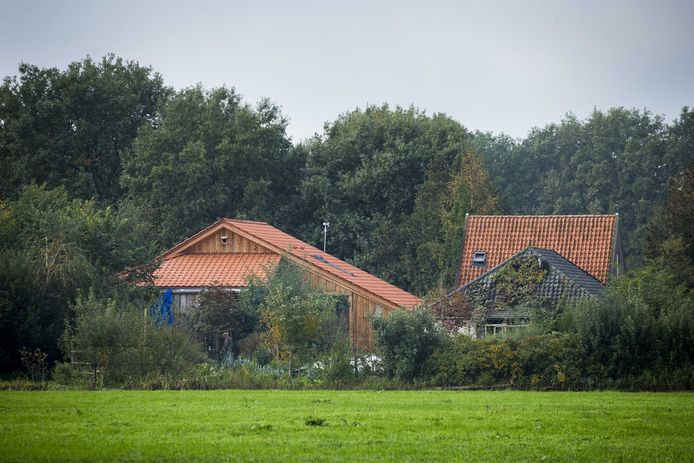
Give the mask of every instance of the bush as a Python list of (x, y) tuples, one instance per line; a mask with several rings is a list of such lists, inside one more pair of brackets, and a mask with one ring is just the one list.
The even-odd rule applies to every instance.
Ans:
[(545, 329), (552, 326), (560, 327), (567, 332), (535, 335), (530, 330), (511, 337), (493, 337), (476, 340), (460, 335), (436, 351), (426, 365), (432, 384), (445, 387), (464, 386), (504, 386), (528, 389), (580, 389), (613, 388), (629, 390), (660, 390), (691, 389), (694, 385), (694, 294), (666, 269), (647, 266), (638, 272), (613, 281), (600, 299), (584, 299), (567, 308), (564, 313), (544, 324)]
[(387, 318), (381, 317), (374, 318), (372, 321), (377, 349), (382, 358), (387, 377), (408, 380), (423, 376), (425, 363), (429, 357), (445, 340), (445, 335), (432, 314), (426, 309), (417, 309), (412, 311), (402, 310), (397, 310), (391, 313)]
[(343, 339), (337, 341), (322, 363), (324, 367), (323, 376), (333, 387), (342, 387), (346, 385), (355, 383), (358, 379), (359, 369), (355, 372), (353, 352), (348, 339), (346, 335)]
[(297, 365), (311, 365), (325, 353), (330, 351), (335, 343), (344, 336), (344, 327), (340, 319), (339, 309), (341, 305), (340, 297), (326, 295), (312, 288), (309, 277), (304, 270), (283, 259), (271, 275), (266, 283), (251, 282), (247, 291), (241, 292), (240, 303), (250, 312), (254, 306), (259, 314), (262, 330), (261, 339), (277, 363), (287, 363), (290, 377)]
[(60, 381), (72, 381), (92, 387), (117, 386), (133, 383), (152, 375), (174, 377), (188, 370), (203, 358), (199, 348), (191, 342), (186, 332), (176, 326), (170, 327), (148, 318), (143, 320), (143, 310), (124, 302), (108, 299), (104, 300), (97, 298), (92, 290), (86, 298), (79, 294), (73, 307), (75, 315), (74, 323), (67, 324), (61, 342), (61, 349), (70, 363), (58, 365), (54, 371)]
[(234, 350), (238, 349), (238, 343), (256, 330), (259, 320), (257, 309), (239, 302), (237, 293), (232, 292), (222, 287), (211, 287), (203, 290), (200, 294), (196, 307), (191, 316), (192, 326), (198, 336), (203, 336), (211, 332), (228, 332), (235, 343)]
[(683, 285), (667, 269), (647, 267), (634, 274), (617, 279), (608, 288), (601, 300), (585, 300), (575, 305), (569, 312), (568, 329), (576, 333), (585, 352), (604, 366), (604, 374), (611, 383), (620, 388), (632, 388), (661, 389), (694, 387), (694, 293)]
[(589, 387), (595, 383), (588, 373), (590, 365), (583, 352), (577, 336), (568, 334), (555, 333), (547, 335), (500, 339), (494, 337), (475, 340), (464, 335), (459, 335), (434, 353), (427, 363), (427, 371), (431, 378), (432, 384), (445, 387), (466, 386), (503, 386), (527, 389), (573, 389)]

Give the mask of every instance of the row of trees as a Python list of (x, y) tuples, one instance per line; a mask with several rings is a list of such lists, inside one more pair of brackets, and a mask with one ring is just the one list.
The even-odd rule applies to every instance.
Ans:
[(451, 284), (464, 213), (488, 212), (566, 214), (619, 212), (630, 262), (641, 263), (645, 227), (664, 196), (668, 179), (689, 165), (694, 147), (694, 111), (684, 108), (679, 118), (670, 124), (646, 111), (617, 108), (595, 112), (584, 121), (570, 115), (559, 123), (535, 128), (521, 141), (502, 135), (472, 133), (450, 117), (409, 109), (372, 106), (343, 114), (310, 140), (294, 145), (286, 134), (286, 120), (279, 107), (267, 100), (249, 106), (233, 88), (204, 89), (201, 85), (177, 91), (165, 85), (161, 76), (150, 68), (110, 55), (97, 62), (89, 58), (70, 64), (66, 70), (21, 64), (18, 77), (6, 77), (0, 91), (0, 167), (5, 174), (0, 182), (0, 195), (15, 200), (22, 186), (33, 183), (64, 187), (70, 198), (93, 199), (102, 205), (130, 206), (144, 222), (156, 227), (160, 250), (224, 215), (266, 220), (313, 243), (320, 241), (320, 223), (325, 219), (334, 224), (329, 237), (331, 252), (418, 294)]

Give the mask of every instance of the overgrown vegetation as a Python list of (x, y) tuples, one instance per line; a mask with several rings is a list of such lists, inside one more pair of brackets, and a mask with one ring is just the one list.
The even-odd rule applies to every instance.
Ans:
[(263, 329), (261, 337), (265, 346), (273, 355), (276, 364), (286, 363), (288, 373), (291, 377), (294, 367), (309, 365), (318, 361), (346, 338), (346, 320), (341, 318), (346, 316), (346, 311), (339, 311), (340, 304), (336, 297), (326, 295), (311, 287), (308, 275), (304, 270), (283, 259), (265, 284), (254, 283), (248, 291), (248, 296), (252, 296), (257, 304), (257, 309)]
[(177, 326), (169, 326), (156, 319), (144, 315), (140, 308), (122, 300), (97, 298), (91, 290), (88, 295), (79, 294), (73, 307), (74, 315), (71, 322), (67, 322), (60, 344), (67, 363), (56, 364), (54, 373), (58, 382), (65, 384), (87, 385), (91, 387), (135, 387), (155, 381), (169, 382), (184, 375), (203, 359), (199, 346), (193, 344), (188, 333)]
[(398, 379), (411, 380), (424, 377), (424, 365), (429, 357), (444, 341), (444, 333), (431, 312), (425, 309), (419, 309), (412, 311), (399, 310), (390, 314), (387, 319), (382, 317), (375, 318), (372, 322), (375, 333), (377, 349), (383, 360), (386, 375)]

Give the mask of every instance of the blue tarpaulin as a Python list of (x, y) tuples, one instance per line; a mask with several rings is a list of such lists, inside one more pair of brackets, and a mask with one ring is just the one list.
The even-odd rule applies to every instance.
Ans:
[(168, 289), (163, 291), (159, 301), (153, 305), (151, 312), (150, 312), (153, 318), (157, 319), (157, 322), (163, 322), (170, 326), (172, 326), (174, 322), (173, 303), (173, 293), (171, 289)]

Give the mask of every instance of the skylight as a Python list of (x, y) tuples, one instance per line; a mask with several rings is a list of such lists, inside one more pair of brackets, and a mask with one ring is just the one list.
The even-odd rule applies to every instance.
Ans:
[(342, 272), (351, 276), (355, 276), (354, 274), (346, 270), (335, 264), (330, 262), (322, 256), (320, 255), (312, 255), (312, 257), (319, 261), (324, 263)]
[(482, 266), (486, 264), (486, 252), (482, 251), (477, 251), (473, 253), (473, 259), (472, 261), (474, 266)]

